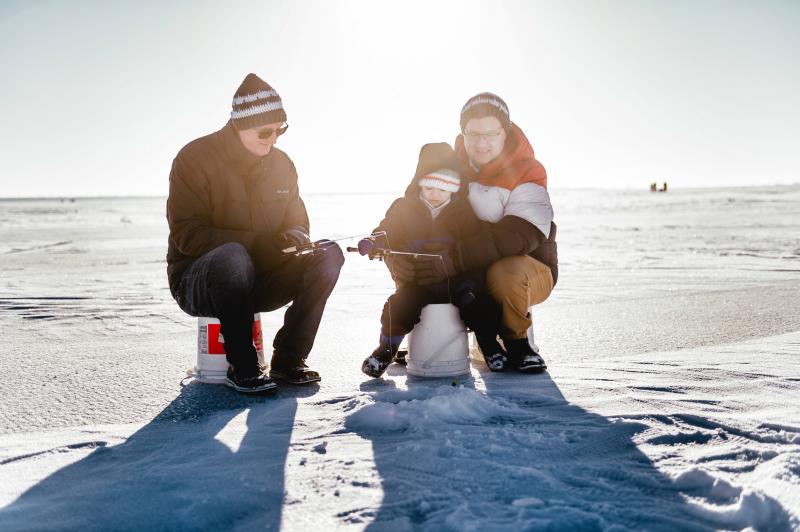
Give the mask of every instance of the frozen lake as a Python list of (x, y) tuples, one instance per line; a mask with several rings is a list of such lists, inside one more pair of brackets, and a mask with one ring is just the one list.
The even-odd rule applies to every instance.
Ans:
[[(367, 379), (358, 368), (377, 340), (379, 313), (392, 284), (383, 265), (350, 254), (329, 303), (309, 362), (324, 378), (319, 388), (281, 388), (275, 397), (247, 399), (224, 387), (198, 384), (184, 378), (195, 357), (196, 321), (180, 312), (167, 290), (164, 258), (167, 232), (163, 198), (48, 200), (0, 200), (0, 328), (3, 332), (0, 434), (0, 529), (286, 528), (461, 529), (798, 529), (800, 522), (800, 242), (800, 185), (758, 188), (648, 191), (551, 190), (559, 234), (560, 277), (552, 297), (535, 310), (535, 337), (551, 370), (540, 376), (496, 375), (474, 362), (470, 377), (444, 380), (411, 379), (397, 366), (382, 380)], [(389, 194), (305, 196), (315, 239), (367, 234), (394, 198)], [(282, 321), (278, 312), (262, 315), (266, 345)]]

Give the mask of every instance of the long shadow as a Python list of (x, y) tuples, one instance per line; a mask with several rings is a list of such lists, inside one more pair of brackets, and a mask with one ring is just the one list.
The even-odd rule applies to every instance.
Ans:
[[(15, 501), (0, 511), (0, 530), (164, 530), (279, 529), (284, 493), (284, 470), (297, 404), (296, 396), (246, 397), (224, 387), (192, 383), (184, 387), (180, 395), (148, 424), (119, 445), (98, 447), (89, 456), (59, 470), (25, 492)], [(247, 415), (246, 424), (239, 421), (227, 425), (240, 414)]]
[[(368, 530), (430, 530), (453, 529), (488, 530), (728, 530), (730, 523), (709, 520), (714, 516), (689, 505), (684, 495), (699, 495), (719, 505), (735, 503), (733, 494), (695, 493), (680, 490), (633, 443), (632, 437), (646, 428), (642, 423), (608, 419), (569, 403), (548, 374), (532, 375), (490, 373), (484, 364), (473, 362), (486, 386), (485, 394), (473, 388), (470, 379), (459, 379), (465, 386), (451, 387), (451, 378), (429, 381), (408, 378), (408, 391), (365, 383), (361, 389), (373, 395), (372, 411), (354, 414), (347, 420), (347, 428), (371, 441), (384, 498), (378, 512), (355, 509), (345, 519), (370, 522)], [(790, 530), (789, 516), (778, 504), (769, 529)], [(381, 424), (370, 419), (379, 414), (400, 421)]]

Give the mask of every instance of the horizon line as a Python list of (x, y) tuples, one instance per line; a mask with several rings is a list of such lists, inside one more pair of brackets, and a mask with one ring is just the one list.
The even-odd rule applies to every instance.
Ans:
[[(68, 201), (72, 200), (103, 199), (146, 199), (167, 198), (166, 194), (132, 194), (126, 195), (111, 194), (107, 195), (43, 196), (0, 196), (0, 201), (37, 200), (63, 200)], [(800, 181), (792, 183), (778, 183), (759, 185), (754, 184), (748, 185), (685, 186), (670, 186), (668, 192), (680, 190), (749, 189), (770, 187), (774, 188), (800, 186)], [(397, 194), (397, 190), (387, 191), (355, 191), (351, 192), (339, 191), (306, 192), (301, 193), (301, 197), (308, 196), (340, 196)], [(590, 191), (594, 190), (611, 191), (641, 191), (650, 192), (649, 187), (591, 187), (579, 186), (573, 187), (550, 187), (547, 191), (560, 190), (583, 190)]]

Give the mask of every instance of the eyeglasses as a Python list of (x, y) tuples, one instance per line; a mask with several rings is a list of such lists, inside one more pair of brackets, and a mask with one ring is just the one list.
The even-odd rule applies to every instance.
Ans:
[(289, 126), (288, 124), (284, 124), (284, 125), (276, 129), (270, 128), (266, 128), (258, 131), (258, 138), (264, 140), (271, 138), (274, 133), (278, 137), (284, 134), (287, 130)]
[(487, 141), (491, 142), (497, 140), (503, 132), (503, 128), (495, 130), (482, 133), (467, 131), (463, 132), (462, 134), (466, 140), (473, 143), (478, 141), (482, 138)]

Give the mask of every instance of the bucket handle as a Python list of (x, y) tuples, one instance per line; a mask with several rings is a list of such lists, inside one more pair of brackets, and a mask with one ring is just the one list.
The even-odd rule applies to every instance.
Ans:
[(421, 364), (424, 369), (429, 369), (431, 366), (431, 362), (436, 356), (439, 351), (443, 348), (449, 345), (456, 340), (463, 334), (465, 334), (465, 330), (460, 330), (455, 333), (446, 341), (442, 343), (441, 348), (433, 350), (431, 355)]

